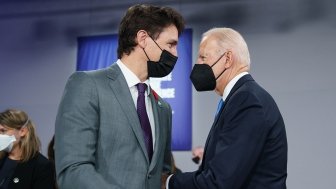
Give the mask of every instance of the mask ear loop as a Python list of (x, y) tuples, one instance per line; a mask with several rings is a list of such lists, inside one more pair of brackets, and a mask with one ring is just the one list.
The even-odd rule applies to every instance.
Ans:
[(158, 47), (158, 49), (159, 47), (162, 52), (163, 50), (162, 49), (157, 43), (151, 36), (149, 36)]
[(224, 53), (210, 66), (212, 68), (214, 65), (218, 63), (221, 58), (226, 54)]
[[(156, 42), (150, 35), (148, 35), (153, 41), (162, 52), (163, 50), (161, 48)], [(148, 55), (144, 49), (143, 47), (143, 50), (149, 61), (150, 61), (150, 59)]]
[[(28, 129), (26, 130), (30, 130), (27, 128), (27, 126), (30, 120), (29, 117), (27, 120), (20, 129), (20, 130), (26, 128)], [(20, 146), (21, 144), (21, 140), (19, 140)]]
[(29, 121), (30, 121), (29, 117), (26, 122), (25, 122), (21, 128), (22, 128), (26, 127)]
[(149, 61), (150, 61), (150, 59), (145, 50), (144, 51), (144, 47), (143, 50), (145, 54)]
[[(216, 62), (212, 64), (211, 68), (216, 64), (218, 63), (221, 58), (226, 54), (224, 53), (215, 61)], [(228, 69), (225, 68), (223, 72), (218, 76), (217, 75), (216, 80)]]
[(223, 72), (218, 76), (217, 75), (216, 80), (228, 69), (225, 68)]

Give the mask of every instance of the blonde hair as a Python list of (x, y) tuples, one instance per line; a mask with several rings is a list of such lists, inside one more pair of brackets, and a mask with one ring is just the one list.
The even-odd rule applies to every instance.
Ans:
[[(22, 138), (20, 140), (18, 144), (21, 151), (21, 156), (20, 161), (25, 162), (33, 158), (39, 152), (40, 148), (40, 141), (35, 131), (35, 127), (33, 123), (29, 118), (27, 114), (24, 111), (12, 109), (9, 109), (5, 111), (0, 113), (0, 123), (1, 125), (10, 129), (14, 129), (19, 130), (24, 127), (26, 127), (28, 131), (26, 135)], [(4, 152), (0, 152), (0, 158), (4, 157), (6, 153)]]
[(209, 36), (216, 38), (218, 45), (226, 50), (232, 50), (234, 58), (240, 63), (244, 64), (250, 67), (250, 56), (249, 52), (248, 47), (243, 37), (236, 31), (230, 28), (226, 28), (225, 27), (221, 28), (215, 28), (211, 29), (204, 33), (202, 37), (204, 38), (207, 37), (211, 37)]

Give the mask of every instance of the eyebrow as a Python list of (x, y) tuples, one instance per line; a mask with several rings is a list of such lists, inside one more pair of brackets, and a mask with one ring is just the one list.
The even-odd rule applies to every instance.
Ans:
[(177, 45), (178, 43), (178, 41), (174, 39), (172, 39), (168, 41), (168, 44)]
[(199, 56), (206, 57), (210, 56), (209, 55), (209, 53), (202, 51), (203, 52), (199, 52)]

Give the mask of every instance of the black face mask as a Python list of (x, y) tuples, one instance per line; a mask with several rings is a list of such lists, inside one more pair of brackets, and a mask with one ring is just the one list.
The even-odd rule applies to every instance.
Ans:
[(144, 49), (143, 49), (148, 59), (147, 64), (148, 73), (148, 77), (164, 77), (168, 75), (173, 69), (177, 61), (178, 57), (175, 56), (169, 52), (165, 50), (162, 50), (158, 44), (153, 40), (158, 47), (159, 47), (162, 52), (160, 56), (160, 57), (159, 61), (151, 61), (148, 56)]
[(194, 86), (197, 91), (211, 91), (215, 89), (216, 85), (216, 81), (226, 70), (226, 69), (216, 78), (212, 70), (212, 67), (216, 64), (217, 64), (220, 59), (226, 54), (224, 53), (225, 54), (221, 55), (219, 59), (212, 64), (212, 66), (210, 66), (207, 64), (195, 64), (190, 75), (190, 78)]

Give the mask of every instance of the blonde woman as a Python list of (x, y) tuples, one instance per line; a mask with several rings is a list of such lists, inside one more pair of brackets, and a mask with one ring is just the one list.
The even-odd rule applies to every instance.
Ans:
[(39, 152), (40, 146), (40, 142), (35, 132), (34, 125), (26, 113), (20, 110), (10, 109), (0, 113), (0, 130), (1, 146), (8, 146), (0, 151), (0, 189), (53, 189), (54, 185), (53, 169), (51, 162)]

